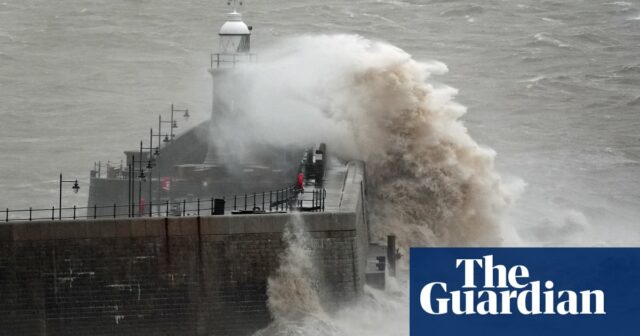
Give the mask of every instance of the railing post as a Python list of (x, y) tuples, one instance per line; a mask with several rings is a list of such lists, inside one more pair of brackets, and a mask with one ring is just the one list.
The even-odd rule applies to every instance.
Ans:
[(387, 261), (389, 265), (388, 274), (391, 278), (396, 276), (396, 262), (397, 258), (396, 251), (396, 236), (394, 235), (388, 235), (387, 238)]
[(211, 201), (211, 215), (215, 214), (214, 213), (214, 199), (212, 196)]
[(150, 201), (149, 206), (149, 217), (153, 217), (153, 203), (154, 202)]
[(5, 221), (8, 222), (9, 220), (9, 210), (7, 207), (6, 212), (6, 216)]
[(183, 207), (182, 211), (183, 209), (182, 214), (184, 216), (186, 216), (186, 199), (183, 199)]
[(113, 218), (116, 218), (117, 214), (117, 207), (116, 203), (114, 203), (113, 210)]
[(289, 207), (289, 191), (288, 187), (285, 191), (285, 210), (288, 211)]
[(256, 193), (254, 193), (253, 196), (253, 205), (252, 210), (256, 208)]
[(325, 209), (326, 193), (326, 189), (323, 189), (323, 193), (322, 206), (322, 210), (324, 213)]
[(269, 196), (270, 196), (269, 199), (269, 210), (271, 213), (272, 209), (272, 203), (273, 205), (272, 195), (273, 191), (271, 190), (270, 189)]
[(265, 208), (265, 192), (262, 192), (262, 211), (266, 211)]
[(77, 219), (76, 218), (76, 205), (74, 205), (73, 208), (73, 220)]
[(244, 199), (244, 209), (246, 212), (247, 208), (247, 195), (245, 192)]
[(197, 216), (200, 216), (200, 200), (198, 197), (197, 202)]
[(234, 195), (234, 203), (233, 210), (236, 211), (237, 209), (237, 195)]
[(32, 221), (32, 207), (30, 207), (29, 210), (29, 221)]
[[(53, 206), (52, 209), (52, 220), (56, 219), (55, 218), (55, 206)], [(7, 210), (7, 222), (8, 220), (8, 208)]]
[(167, 199), (166, 204), (166, 217), (170, 216), (169, 215), (169, 202)]
[(94, 214), (93, 218), (96, 219), (97, 217), (97, 204), (94, 204)]

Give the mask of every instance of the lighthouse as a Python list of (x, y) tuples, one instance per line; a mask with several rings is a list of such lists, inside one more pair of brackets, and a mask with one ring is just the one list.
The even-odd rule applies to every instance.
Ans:
[(237, 8), (242, 5), (242, 1), (235, 0), (227, 2), (233, 9), (227, 16), (227, 21), (220, 27), (218, 52), (211, 54), (211, 66), (209, 71), (212, 77), (212, 108), (210, 132), (211, 132), (209, 148), (204, 164), (215, 165), (221, 161), (228, 162), (233, 161), (233, 154), (230, 149), (222, 151), (215, 144), (216, 135), (224, 131), (218, 128), (220, 121), (226, 118), (232, 118), (238, 109), (237, 103), (241, 98), (241, 89), (240, 80), (237, 75), (237, 69), (256, 60), (256, 55), (251, 52), (251, 34), (252, 28), (243, 21), (242, 15)]

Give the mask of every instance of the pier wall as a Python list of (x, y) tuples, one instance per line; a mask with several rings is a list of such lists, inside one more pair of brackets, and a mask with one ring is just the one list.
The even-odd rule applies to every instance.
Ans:
[(120, 219), (76, 221), (50, 221), (0, 224), (0, 335), (249, 335), (270, 323), (271, 317), (266, 304), (267, 280), (279, 266), (280, 256), (288, 244), (283, 239), (283, 231), (293, 216), (301, 216), (309, 236), (308, 247), (318, 271), (318, 278), (314, 280), (328, 309), (333, 309), (347, 303), (361, 294), (364, 282), (367, 236), (362, 197), (363, 184), (356, 175), (347, 173), (341, 191), (335, 195), (341, 198), (332, 212), (319, 213)]
[[(266, 304), (267, 278), (278, 268), (280, 255), (287, 245), (282, 239), (282, 232), (291, 215), (267, 215), (124, 220), (59, 222), (0, 225), (0, 333), (4, 335), (130, 335), (245, 335), (267, 325), (271, 319)], [(318, 284), (331, 305), (338, 305), (356, 296), (360, 290), (357, 234), (354, 226), (356, 218), (354, 213), (302, 214), (309, 231), (312, 255), (319, 268)]]

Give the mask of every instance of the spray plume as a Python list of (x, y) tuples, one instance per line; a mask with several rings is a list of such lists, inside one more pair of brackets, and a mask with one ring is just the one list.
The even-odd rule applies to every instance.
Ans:
[(426, 82), (430, 75), (446, 73), (446, 65), (436, 62), (425, 63), (413, 60), (409, 54), (391, 45), (350, 35), (298, 37), (284, 41), (262, 55), (258, 65), (234, 72), (236, 94), (227, 94), (234, 100), (224, 105), (234, 105), (239, 113), (230, 113), (220, 116), (216, 142), (221, 148), (233, 148), (236, 152), (251, 156), (251, 144), (264, 143), (276, 146), (305, 145), (326, 142), (330, 150), (342, 158), (362, 160), (366, 162), (370, 201), (372, 233), (379, 240), (391, 233), (397, 234), (400, 246), (451, 246), (494, 245), (501, 242), (498, 215), (511, 199), (494, 170), (494, 151), (480, 146), (470, 136), (460, 119), (467, 109), (453, 101), (456, 90), (446, 86), (437, 87)]
[[(251, 144), (260, 143), (275, 146), (307, 145), (325, 142), (332, 153), (341, 158), (362, 160), (366, 163), (370, 230), (374, 239), (380, 241), (388, 234), (395, 234), (402, 249), (412, 246), (470, 246), (497, 245), (503, 241), (499, 224), (500, 213), (510, 203), (510, 196), (494, 169), (495, 152), (479, 145), (471, 138), (460, 119), (467, 109), (452, 100), (458, 91), (446, 86), (437, 86), (426, 82), (431, 75), (446, 73), (446, 65), (436, 62), (418, 62), (405, 52), (391, 45), (350, 35), (306, 36), (286, 40), (261, 55), (260, 64), (233, 72), (236, 87), (229, 89), (231, 100), (221, 104), (233, 107), (239, 113), (222, 113), (219, 118), (216, 142), (223, 148), (230, 147), (243, 155), (251, 155)], [(314, 269), (300, 245), (302, 235), (289, 232), (284, 237), (289, 243), (278, 271), (269, 281), (268, 304), (275, 322), (257, 335), (407, 335), (408, 304), (406, 273), (400, 273), (398, 282), (387, 281), (396, 291), (379, 291), (366, 287), (364, 298), (338, 313), (324, 312), (316, 290), (308, 285)]]

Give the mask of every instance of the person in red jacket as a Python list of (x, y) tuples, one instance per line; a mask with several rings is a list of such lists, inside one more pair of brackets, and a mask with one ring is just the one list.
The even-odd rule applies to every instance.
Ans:
[(304, 182), (304, 173), (300, 172), (297, 177), (297, 188), (301, 190), (302, 188), (303, 190)]

